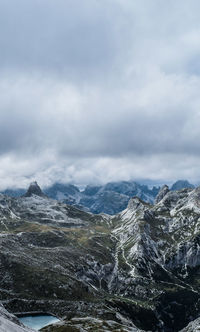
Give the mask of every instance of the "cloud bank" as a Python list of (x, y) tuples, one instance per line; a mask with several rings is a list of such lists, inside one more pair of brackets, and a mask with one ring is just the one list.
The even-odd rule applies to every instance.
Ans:
[(196, 0), (186, 1), (142, 0), (138, 1), (120, 0), (60, 0), (56, 2), (52, 0), (19, 0), (17, 4), (10, 0), (0, 0), (0, 173), (0, 185), (1, 189), (11, 186), (26, 186), (30, 180), (37, 179), (43, 187), (56, 181), (69, 182), (80, 184), (147, 178), (155, 180), (172, 181), (178, 178), (187, 178), (191, 181), (198, 182), (200, 177), (199, 165), (200, 161), (200, 93), (200, 46), (199, 42), (200, 30), (199, 12), (200, 4)]

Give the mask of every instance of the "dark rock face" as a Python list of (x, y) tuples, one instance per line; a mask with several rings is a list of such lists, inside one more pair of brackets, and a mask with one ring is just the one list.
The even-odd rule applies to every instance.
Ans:
[(29, 187), (27, 191), (24, 195), (24, 197), (30, 197), (34, 195), (42, 197), (45, 197), (45, 194), (44, 194), (39, 186), (36, 181), (34, 182), (32, 182)]
[(11, 198), (0, 194), (0, 298), (6, 309), (12, 312), (50, 312), (64, 319), (63, 323), (43, 329), (50, 332), (67, 331), (118, 331), (133, 331), (178, 332), (200, 316), (200, 187), (195, 189), (186, 189), (174, 192), (164, 186), (157, 204), (150, 204), (137, 197), (131, 198), (126, 209), (114, 216), (104, 215), (94, 215), (57, 201), (33, 194), (29, 197)]

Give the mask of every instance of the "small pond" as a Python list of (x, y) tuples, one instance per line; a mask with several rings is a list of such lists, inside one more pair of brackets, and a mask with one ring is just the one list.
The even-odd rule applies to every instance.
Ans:
[(37, 331), (42, 328), (50, 324), (52, 324), (60, 321), (59, 319), (51, 315), (44, 315), (40, 314), (42, 315), (31, 315), (27, 316), (19, 317), (18, 318), (24, 325), (36, 330)]

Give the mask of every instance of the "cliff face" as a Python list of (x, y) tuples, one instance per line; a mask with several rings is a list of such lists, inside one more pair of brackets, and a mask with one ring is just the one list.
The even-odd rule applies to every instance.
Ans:
[[(167, 189), (154, 206), (136, 197), (132, 198), (125, 210), (115, 216), (101, 215), (94, 215), (56, 201), (33, 194), (29, 197), (15, 198), (0, 195), (0, 234), (0, 292), (1, 300), (8, 310), (13, 312), (36, 311), (47, 311), (66, 318), (64, 327), (79, 326), (89, 332), (89, 327), (113, 331), (121, 326), (122, 331), (148, 330), (153, 331), (178, 331), (185, 327), (192, 319), (196, 319), (200, 314), (199, 294), (200, 282), (200, 188), (186, 189), (174, 192)], [(53, 327), (47, 331), (62, 331), (57, 327)], [(113, 321), (113, 326), (108, 327), (109, 320)]]

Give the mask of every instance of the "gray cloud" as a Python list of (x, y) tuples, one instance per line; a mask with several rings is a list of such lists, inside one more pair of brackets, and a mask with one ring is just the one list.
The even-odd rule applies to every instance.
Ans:
[(0, 160), (1, 164), (0, 177), (0, 187), (26, 185), (32, 179), (36, 178), (44, 185), (60, 180), (81, 183), (137, 178), (147, 178), (168, 180), (184, 177), (197, 182), (199, 178), (200, 122), (200, 76), (199, 47), (200, 24), (198, 14), (200, 7), (199, 1), (167, 1), (96, 0), (69, 0), (47, 1), (19, 0), (17, 4), (10, 0), (0, 1)]
[(49, 71), (55, 75), (63, 75), (70, 80), (79, 79), (88, 79), (88, 76), (100, 75), (102, 70), (109, 70), (109, 68), (117, 56), (118, 46), (116, 26), (118, 24), (113, 24), (113, 15), (112, 10), (116, 8), (116, 14), (119, 14), (120, 8), (114, 4), (90, 0), (81, 1), (79, 0), (58, 0), (55, 4), (54, 0), (34, 1), (19, 0), (17, 5), (10, 0), (0, 2), (0, 43), (3, 50), (0, 55), (1, 69), (11, 68), (29, 71), (35, 70), (39, 70), (46, 73)]

